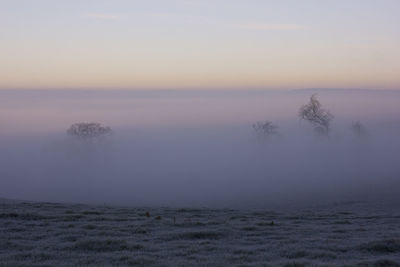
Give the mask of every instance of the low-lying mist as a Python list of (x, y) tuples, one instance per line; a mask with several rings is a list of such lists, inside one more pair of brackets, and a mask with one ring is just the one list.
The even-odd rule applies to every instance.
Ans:
[[(133, 119), (131, 124), (126, 123), (127, 115), (131, 113), (137, 116), (138, 109), (122, 109), (124, 120), (113, 122), (106, 114), (115, 113), (117, 108), (100, 109), (101, 113), (94, 113), (100, 104), (99, 99), (72, 97), (73, 101), (87, 101), (88, 106), (73, 110), (74, 122), (68, 108), (72, 100), (57, 108), (54, 102), (55, 96), (39, 103), (51, 103), (52, 108), (40, 106), (45, 115), (53, 109), (63, 115), (55, 123), (66, 126), (55, 131), (52, 127), (42, 131), (23, 129), (23, 121), (14, 122), (18, 131), (10, 131), (13, 114), (0, 117), (8, 128), (0, 133), (0, 197), (47, 201), (117, 204), (144, 206), (271, 207), (277, 206), (363, 200), (394, 197), (399, 193), (400, 124), (395, 115), (397, 111), (395, 103), (400, 103), (400, 94), (382, 99), (391, 99), (391, 103), (374, 112), (369, 103), (379, 104), (379, 99), (374, 102), (372, 96), (363, 104), (358, 95), (369, 93), (358, 92), (353, 98), (359, 101), (350, 101), (345, 93), (318, 94), (319, 101), (335, 116), (328, 135), (317, 135), (306, 121), (301, 121), (298, 116), (298, 108), (309, 100), (309, 91), (254, 95), (170, 97), (163, 102), (163, 96), (157, 96), (154, 104), (142, 107), (143, 118), (151, 114), (173, 111), (170, 116), (176, 119), (179, 114), (190, 114), (184, 121), (173, 120), (147, 124)], [(78, 138), (67, 135), (65, 131), (72, 123), (92, 120), (101, 122), (113, 129), (112, 134), (101, 138)], [(261, 135), (252, 128), (253, 122), (269, 120), (279, 127), (273, 135)], [(358, 136), (350, 126), (360, 117), (366, 130), (365, 136)], [(38, 130), (41, 125), (46, 129), (53, 122), (49, 120), (38, 123)], [(265, 113), (261, 105), (256, 108), (251, 104), (266, 103)], [(140, 103), (140, 97), (132, 95), (133, 103)], [(18, 109), (8, 103), (7, 112)], [(228, 117), (230, 109), (235, 116), (243, 112), (243, 116)], [(204, 103), (215, 113), (215, 117), (205, 108)], [(281, 108), (291, 112), (273, 113)], [(351, 105), (358, 116), (351, 116)], [(107, 118), (105, 123), (99, 119), (102, 115)], [(107, 103), (107, 97), (102, 97), (101, 103)], [(146, 103), (153, 98), (146, 96)], [(19, 97), (12, 96), (15, 103)], [(121, 103), (126, 104), (125, 100), (121, 97)], [(179, 103), (186, 103), (178, 108)], [(38, 112), (33, 105), (31, 109)]]

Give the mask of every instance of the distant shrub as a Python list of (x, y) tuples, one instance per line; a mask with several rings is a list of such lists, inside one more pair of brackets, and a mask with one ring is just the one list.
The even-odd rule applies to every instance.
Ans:
[(70, 126), (71, 127), (67, 130), (67, 134), (70, 136), (85, 139), (91, 139), (99, 137), (108, 135), (112, 132), (111, 128), (106, 126), (102, 126), (100, 123), (96, 123), (92, 122), (88, 123), (80, 122), (82, 123), (76, 123)]
[(257, 134), (262, 137), (267, 137), (273, 135), (277, 135), (278, 133), (278, 129), (279, 127), (271, 122), (272, 121), (267, 121), (263, 122), (258, 122), (254, 124), (253, 123), (253, 128), (256, 133)]

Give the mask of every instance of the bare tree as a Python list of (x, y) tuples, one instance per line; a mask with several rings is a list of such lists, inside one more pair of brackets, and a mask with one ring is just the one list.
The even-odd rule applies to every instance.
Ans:
[(328, 134), (330, 129), (330, 123), (334, 116), (328, 111), (322, 108), (321, 104), (314, 93), (310, 98), (309, 104), (304, 105), (300, 108), (299, 113), (300, 118), (305, 120), (309, 122), (309, 123), (313, 125), (315, 131), (320, 134)]
[(351, 129), (356, 137), (359, 138), (363, 138), (367, 136), (368, 134), (366, 127), (359, 121), (357, 121), (353, 123), (352, 122)]
[(261, 136), (266, 137), (273, 135), (277, 135), (278, 133), (277, 128), (278, 130), (278, 126), (274, 124), (270, 121), (267, 121), (263, 122), (258, 122), (254, 124), (253, 123), (253, 128), (257, 134)]
[(76, 123), (70, 126), (71, 127), (67, 130), (67, 134), (70, 136), (85, 139), (91, 139), (103, 136), (108, 135), (112, 132), (110, 127), (103, 126), (99, 123), (89, 122), (91, 123), (87, 123), (81, 122), (83, 123)]

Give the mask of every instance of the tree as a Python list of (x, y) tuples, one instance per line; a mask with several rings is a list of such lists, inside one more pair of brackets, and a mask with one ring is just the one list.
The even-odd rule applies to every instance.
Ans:
[(270, 121), (266, 121), (264, 122), (258, 122), (254, 124), (253, 123), (253, 128), (258, 135), (265, 137), (278, 134), (278, 130), (277, 132), (278, 126), (274, 124)]
[(359, 138), (363, 138), (367, 136), (368, 134), (368, 132), (366, 128), (360, 121), (357, 121), (353, 123), (352, 122), (351, 129), (356, 137)]
[(299, 113), (300, 118), (309, 122), (313, 126), (315, 131), (320, 134), (324, 134), (325, 135), (329, 133), (330, 127), (330, 123), (334, 116), (328, 111), (322, 108), (321, 104), (314, 93), (310, 98), (309, 104), (304, 105), (300, 108)]
[(71, 127), (67, 130), (67, 134), (70, 136), (79, 138), (84, 139), (90, 139), (97, 138), (103, 136), (109, 135), (112, 131), (110, 127), (107, 127), (103, 126), (99, 123), (89, 122), (91, 123), (85, 123), (81, 122), (83, 123), (76, 123), (70, 126)]

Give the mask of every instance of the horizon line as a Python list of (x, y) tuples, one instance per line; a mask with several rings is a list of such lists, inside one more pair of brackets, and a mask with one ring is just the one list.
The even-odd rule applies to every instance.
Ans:
[(172, 88), (168, 87), (152, 88), (110, 88), (102, 88), (84, 87), (80, 88), (72, 87), (67, 87), (63, 88), (59, 87), (49, 88), (51, 87), (41, 88), (11, 88), (1, 88), (0, 86), (0, 91), (67, 91), (65, 90), (74, 91), (184, 91), (233, 91), (231, 92), (239, 91), (278, 91), (282, 92), (299, 91), (321, 90), (322, 91), (400, 91), (400, 88), (367, 88), (351, 87), (347, 88), (323, 87), (315, 87), (293, 88), (277, 88), (255, 87), (251, 87), (247, 88), (243, 87), (221, 88), (216, 87), (214, 88), (210, 87), (206, 88), (190, 88), (192, 87), (184, 88)]

